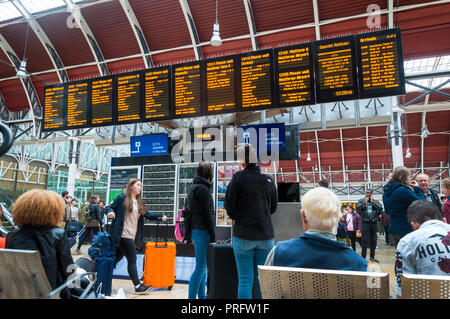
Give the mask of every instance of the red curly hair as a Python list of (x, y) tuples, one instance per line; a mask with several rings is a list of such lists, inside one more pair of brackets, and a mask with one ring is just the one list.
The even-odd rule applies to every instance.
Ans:
[(14, 204), (12, 211), (13, 219), (14, 223), (20, 227), (26, 225), (41, 227), (56, 227), (62, 220), (66, 205), (62, 197), (56, 193), (52, 191), (38, 189), (34, 189), (26, 192), (19, 197)]

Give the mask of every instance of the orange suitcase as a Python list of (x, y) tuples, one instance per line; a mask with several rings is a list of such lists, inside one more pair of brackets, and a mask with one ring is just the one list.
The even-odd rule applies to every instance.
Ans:
[[(176, 248), (176, 244), (172, 242), (163, 241), (165, 242), (147, 242), (145, 248), (144, 275), (144, 285), (150, 285), (154, 288), (167, 288), (171, 290), (175, 282), (175, 270)], [(155, 227), (159, 228), (159, 224)], [(166, 229), (167, 231), (167, 224)]]
[(6, 240), (6, 238), (4, 237), (0, 237), (0, 248), (5, 248)]

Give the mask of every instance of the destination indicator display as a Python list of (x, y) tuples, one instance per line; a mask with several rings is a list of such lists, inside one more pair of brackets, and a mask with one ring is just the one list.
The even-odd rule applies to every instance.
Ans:
[(140, 110), (140, 73), (133, 73), (135, 74), (122, 75), (117, 77), (117, 124), (124, 123), (136, 122), (140, 121), (141, 117)]
[(196, 116), (201, 115), (201, 62), (194, 62), (196, 63), (191, 63), (175, 66), (173, 70), (174, 84), (174, 101), (175, 117)]
[(67, 128), (72, 128), (83, 127), (88, 124), (88, 82), (82, 82), (80, 83), (72, 83), (67, 86)]
[(44, 119), (43, 130), (54, 130), (63, 129), (65, 125), (64, 107), (66, 94), (64, 85), (56, 85), (54, 86), (46, 87), (44, 90), (44, 108), (43, 115)]
[(400, 32), (399, 28), (391, 30), (385, 30), (356, 36), (356, 46), (359, 75), (359, 92), (360, 98), (368, 98), (377, 96), (396, 95), (405, 94), (405, 82), (403, 66), (404, 65), (402, 51)]
[(303, 44), (292, 47), (275, 49), (275, 72), (277, 105), (285, 107), (307, 105), (315, 104), (314, 77), (311, 44)]
[(91, 126), (106, 125), (111, 125), (113, 122), (113, 77), (99, 79), (91, 81)]
[(144, 72), (145, 107), (145, 118), (148, 120), (155, 120), (170, 117), (170, 75), (169, 68), (165, 68), (163, 69), (153, 70)]
[(240, 58), (241, 76), (241, 83), (242, 109), (246, 110), (266, 108), (270, 108), (273, 104), (273, 72), (272, 70), (273, 54), (271, 50), (267, 50), (259, 52), (242, 55)]
[(354, 99), (358, 97), (357, 87), (356, 62), (354, 51), (354, 36), (348, 36), (329, 40), (317, 41), (315, 45), (315, 82), (317, 103), (323, 103)]
[(206, 110), (208, 114), (221, 113), (228, 113), (233, 111), (237, 107), (236, 84), (236, 72), (235, 59), (232, 57), (228, 57), (224, 59), (218, 59), (206, 61), (205, 71), (206, 75)]

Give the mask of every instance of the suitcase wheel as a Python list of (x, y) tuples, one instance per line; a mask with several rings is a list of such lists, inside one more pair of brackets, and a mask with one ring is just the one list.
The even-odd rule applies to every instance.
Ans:
[(169, 286), (168, 289), (169, 291), (173, 289), (171, 288), (174, 286)]

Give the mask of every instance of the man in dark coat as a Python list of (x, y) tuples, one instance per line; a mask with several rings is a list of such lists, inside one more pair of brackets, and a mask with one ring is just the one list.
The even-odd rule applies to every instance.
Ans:
[(361, 217), (362, 247), (362, 251), (361, 256), (366, 259), (366, 253), (368, 246), (370, 249), (370, 260), (374, 262), (379, 262), (375, 258), (375, 253), (377, 242), (377, 225), (380, 215), (382, 211), (382, 207), (381, 203), (373, 198), (373, 190), (368, 189), (364, 198), (362, 198), (359, 200), (356, 208), (358, 213)]
[(441, 212), (442, 214), (442, 204), (440, 200), (439, 195), (434, 191), (429, 188), (430, 180), (429, 176), (427, 174), (421, 173), (416, 176), (415, 180), (417, 181), (418, 185), (423, 191), (425, 198), (430, 202), (437, 206)]

